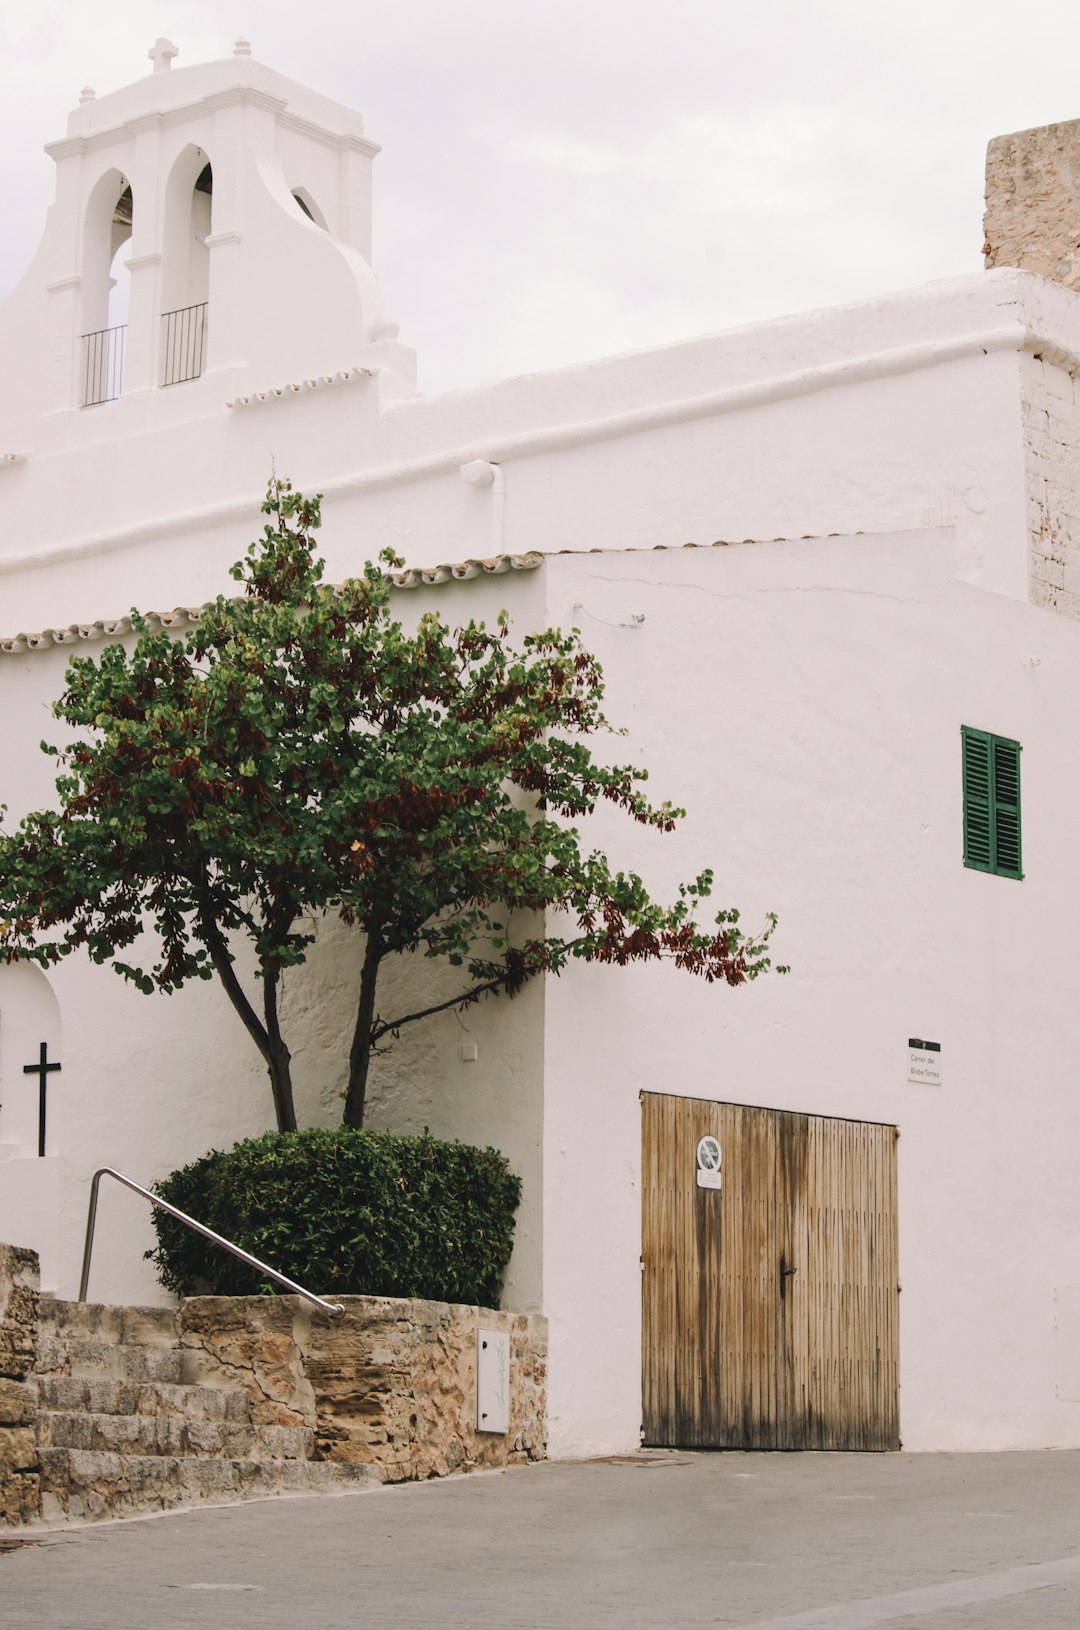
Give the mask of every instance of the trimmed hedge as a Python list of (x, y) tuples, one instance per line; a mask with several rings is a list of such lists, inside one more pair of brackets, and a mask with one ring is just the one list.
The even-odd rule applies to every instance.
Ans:
[[(521, 1182), (499, 1152), (432, 1138), (350, 1129), (308, 1129), (245, 1140), (227, 1152), (215, 1151), (172, 1173), (155, 1188), (161, 1197), (299, 1283), (321, 1295), (360, 1294), (421, 1298), (497, 1307), (502, 1277), (509, 1258)], [(152, 1215), (159, 1246), (146, 1255), (155, 1262), (162, 1286), (178, 1295), (275, 1293), (280, 1287), (157, 1208)]]

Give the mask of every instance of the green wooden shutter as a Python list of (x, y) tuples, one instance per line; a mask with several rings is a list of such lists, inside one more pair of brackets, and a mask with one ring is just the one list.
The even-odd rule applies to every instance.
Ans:
[(991, 871), (993, 854), (991, 781), (992, 740), (987, 733), (963, 727), (962, 732), (963, 758), (964, 860), (966, 866), (986, 871)]
[(992, 742), (993, 756), (994, 808), (994, 870), (1000, 875), (1021, 878), (1020, 785), (1020, 745), (1014, 741), (995, 737)]
[(1020, 759), (1021, 746), (1018, 742), (964, 726), (962, 730), (964, 830), (964, 864), (969, 867), (1016, 879), (1021, 879)]

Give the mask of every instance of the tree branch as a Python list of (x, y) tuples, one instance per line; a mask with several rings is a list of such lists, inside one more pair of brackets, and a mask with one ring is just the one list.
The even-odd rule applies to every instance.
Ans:
[(388, 1033), (396, 1032), (406, 1025), (431, 1015), (453, 1008), (470, 1005), (483, 994), (501, 989), (506, 983), (505, 976), (472, 986), (467, 991), (437, 1004), (399, 1018), (394, 1021), (378, 1021), (372, 1028), (370, 1035), (370, 1045), (374, 1046)]
[(205, 903), (200, 903), (198, 913), (201, 929), (215, 969), (232, 1004), (266, 1062), (270, 1063), (270, 1050), (269, 1037), (234, 972), (232, 960), (223, 934)]

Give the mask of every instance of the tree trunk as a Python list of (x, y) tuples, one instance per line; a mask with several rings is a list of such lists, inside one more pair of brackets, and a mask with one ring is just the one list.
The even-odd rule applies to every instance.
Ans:
[(279, 1131), (296, 1130), (296, 1122), (292, 1091), (290, 1054), (281, 1037), (277, 1019), (277, 975), (268, 980), (263, 1002), (268, 1024), (262, 1024), (236, 976), (226, 940), (207, 906), (203, 904), (199, 912), (204, 942), (209, 950), (214, 967), (232, 1004), (267, 1065)]
[(371, 1055), (377, 981), (379, 969), (384, 950), (380, 936), (380, 925), (375, 924), (369, 929), (361, 975), (358, 1013), (350, 1052), (348, 1085), (343, 1120), (344, 1126), (356, 1129), (362, 1128), (364, 1120), (367, 1078)]
[(291, 1054), (283, 1039), (280, 1028), (277, 998), (281, 973), (264, 976), (264, 1011), (266, 1019), (267, 1047), (266, 1056), (278, 1127), (280, 1132), (295, 1131), (297, 1127), (291, 1078)]
[(291, 1079), (291, 1056), (286, 1048), (280, 1056), (272, 1049), (266, 1058), (275, 1110), (278, 1130), (283, 1132), (297, 1130)]

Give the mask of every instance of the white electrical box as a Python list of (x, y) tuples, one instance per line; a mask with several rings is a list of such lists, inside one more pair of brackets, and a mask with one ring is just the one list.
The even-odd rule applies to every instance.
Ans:
[(478, 1431), (506, 1434), (509, 1429), (509, 1401), (510, 1338), (507, 1332), (477, 1329), (477, 1410), (476, 1423)]

